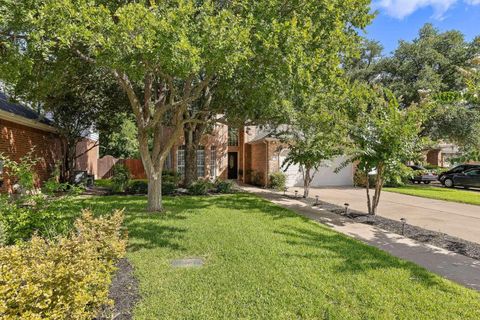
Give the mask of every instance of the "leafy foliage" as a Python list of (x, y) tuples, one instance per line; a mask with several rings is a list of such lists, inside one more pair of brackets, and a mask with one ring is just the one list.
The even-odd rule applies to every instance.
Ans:
[(209, 180), (205, 179), (198, 179), (198, 180), (191, 184), (188, 188), (189, 193), (193, 195), (207, 195), (211, 188), (212, 188), (212, 184)]
[(233, 188), (233, 182), (227, 180), (223, 180), (217, 179), (214, 184), (216, 192), (223, 194), (227, 194), (232, 192)]
[(7, 319), (91, 319), (96, 316), (100, 308), (109, 303), (108, 293), (115, 262), (125, 254), (126, 241), (121, 231), (121, 225), (123, 221), (123, 213), (118, 211), (109, 217), (94, 218), (90, 212), (86, 211), (75, 223), (75, 231), (67, 237), (59, 238), (53, 241), (34, 236), (31, 241), (19, 245), (0, 248), (0, 308), (0, 314)]
[(282, 172), (274, 172), (269, 175), (269, 187), (276, 190), (283, 191), (286, 186), (286, 175)]
[(129, 184), (130, 178), (130, 173), (127, 168), (123, 165), (118, 163), (117, 162), (112, 169), (113, 171), (113, 175), (111, 179), (112, 183), (112, 188), (114, 192), (125, 192)]
[[(200, 99), (211, 100), (211, 107), (218, 113), (234, 119), (265, 119), (281, 110), (279, 102), (284, 98), (283, 90), (293, 83), (292, 79), (317, 77), (326, 81), (333, 78), (340, 68), (340, 57), (350, 55), (359, 29), (364, 28), (372, 18), (369, 0), (324, 0), (320, 1), (306, 0), (286, 4), (280, 0), (201, 1), (189, 0), (149, 1), (127, 2), (62, 0), (58, 1), (37, 0), (18, 3), (10, 1), (5, 2), (0, 9), (5, 15), (0, 22), (0, 37), (6, 57), (0, 68), (10, 69), (8, 82), (15, 82), (15, 75), (23, 74), (23, 69), (35, 70), (42, 67), (46, 61), (58, 59), (64, 53), (74, 61), (82, 60), (98, 71), (103, 69), (115, 77), (123, 91), (127, 93), (138, 131), (139, 150), (149, 179), (159, 185), (162, 179), (153, 179), (154, 175), (159, 174), (172, 146), (181, 135), (186, 123), (200, 121), (188, 115), (189, 107)], [(149, 196), (149, 210), (162, 211), (161, 198)], [(161, 131), (161, 126), (169, 126), (172, 131), (167, 140)], [(62, 72), (63, 68), (57, 68), (56, 72)]]
[(425, 142), (419, 135), (430, 104), (414, 105), (402, 110), (393, 94), (388, 90), (377, 88), (371, 89), (362, 85), (357, 88), (361, 97), (357, 96), (353, 109), (355, 110), (354, 115), (351, 119), (349, 134), (352, 146), (348, 162), (358, 162), (357, 169), (366, 174), (376, 171), (375, 193), (371, 201), (369, 190), (369, 179), (365, 179), (367, 193), (369, 214), (375, 214), (379, 201), (382, 188), (386, 177), (393, 177), (395, 173), (401, 171), (407, 161), (417, 160)]
[(14, 201), (6, 196), (0, 196), (0, 221), (3, 227), (3, 233), (4, 243), (9, 244), (13, 244), (18, 241), (30, 239), (34, 233), (46, 237), (51, 238), (68, 233), (72, 225), (71, 217), (67, 217), (61, 208), (57, 208), (67, 200), (63, 199), (47, 199), (42, 196), (33, 196)]
[(24, 194), (35, 189), (36, 176), (35, 167), (38, 161), (38, 159), (33, 156), (33, 149), (31, 151), (17, 161), (13, 160), (6, 156), (0, 153), (0, 159), (3, 163), (4, 168), (8, 170), (7, 173), (9, 176), (15, 179), (14, 182), (19, 184), (20, 188), (21, 188), (20, 193)]

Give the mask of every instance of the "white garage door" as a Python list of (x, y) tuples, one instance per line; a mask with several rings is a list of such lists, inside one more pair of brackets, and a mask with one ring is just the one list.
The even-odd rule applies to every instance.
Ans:
[[(353, 186), (353, 167), (351, 164), (341, 170), (337, 174), (334, 169), (338, 168), (345, 159), (344, 157), (339, 157), (322, 167), (316, 172), (311, 187), (338, 186)], [(287, 177), (287, 181), (286, 183), (288, 187), (299, 187), (303, 186), (303, 176), (298, 165), (292, 165), (284, 171)], [(280, 164), (284, 162), (285, 156), (280, 156)]]

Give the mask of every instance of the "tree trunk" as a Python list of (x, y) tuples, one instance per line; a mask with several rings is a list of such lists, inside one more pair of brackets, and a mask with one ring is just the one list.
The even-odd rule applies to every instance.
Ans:
[(366, 186), (367, 200), (368, 212), (370, 215), (374, 215), (375, 214), (372, 209), (372, 204), (370, 194), (370, 184), (368, 170), (366, 172)]
[(160, 169), (160, 172), (148, 174), (148, 211), (153, 212), (160, 212), (163, 210), (162, 199), (162, 172)]
[(185, 186), (189, 186), (198, 179), (197, 164), (197, 151), (200, 144), (201, 139), (204, 133), (206, 128), (206, 124), (197, 124), (195, 125), (187, 124), (184, 129), (185, 145), (185, 177), (184, 182)]
[(184, 131), (185, 143), (185, 174), (184, 183), (186, 187), (190, 186), (193, 182), (197, 180), (198, 176), (197, 175), (197, 146), (195, 143), (195, 129), (192, 128), (192, 126), (187, 126)]
[(377, 172), (376, 181), (374, 197), (373, 196), (372, 211), (372, 215), (376, 215), (379, 202), (381, 193), (383, 186), (384, 165), (385, 164), (381, 163), (378, 165)]
[(304, 191), (303, 198), (308, 198), (309, 194), (310, 186), (312, 180), (310, 175), (311, 169), (312, 168), (305, 168), (303, 177), (304, 179)]

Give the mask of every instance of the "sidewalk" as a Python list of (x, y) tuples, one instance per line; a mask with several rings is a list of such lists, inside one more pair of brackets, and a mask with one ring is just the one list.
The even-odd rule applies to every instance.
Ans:
[(388, 232), (366, 224), (356, 223), (348, 219), (325, 210), (313, 207), (301, 200), (301, 198), (295, 199), (273, 191), (258, 188), (250, 186), (240, 186), (243, 190), (260, 196), (276, 204), (294, 211), (301, 215), (326, 225), (339, 232), (354, 238), (385, 251), (399, 258), (413, 262), (425, 268), (446, 278), (461, 284), (467, 287), (480, 291), (480, 261), (456, 254), (440, 248), (425, 244), (420, 243), (397, 234)]
[[(409, 224), (429, 230), (440, 232), (472, 242), (480, 243), (480, 206), (431, 199), (406, 195), (384, 191), (381, 196), (381, 200), (378, 209), (378, 215), (394, 220), (398, 221), (402, 218), (406, 218)], [(349, 203), (351, 209), (363, 212), (368, 212), (365, 189), (361, 188), (352, 188), (333, 187), (329, 188), (312, 188), (310, 192), (310, 197), (314, 199), (317, 194), (320, 200), (341, 206), (345, 203)], [(299, 195), (302, 191), (302, 188), (291, 188), (290, 191), (299, 190)]]

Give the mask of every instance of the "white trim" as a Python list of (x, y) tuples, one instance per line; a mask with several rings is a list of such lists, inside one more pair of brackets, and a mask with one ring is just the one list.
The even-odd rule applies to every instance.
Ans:
[(0, 110), (0, 119), (33, 128), (49, 132), (56, 133), (57, 133), (57, 129), (49, 125), (40, 122), (35, 120), (29, 119), (26, 118), (3, 110)]

